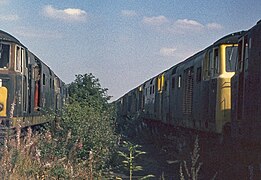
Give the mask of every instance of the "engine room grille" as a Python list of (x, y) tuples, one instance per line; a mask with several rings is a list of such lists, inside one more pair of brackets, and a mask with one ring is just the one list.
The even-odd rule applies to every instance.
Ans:
[(192, 113), (192, 108), (193, 92), (193, 79), (194, 71), (192, 66), (184, 71), (184, 81), (183, 98), (183, 114), (186, 115), (191, 115)]

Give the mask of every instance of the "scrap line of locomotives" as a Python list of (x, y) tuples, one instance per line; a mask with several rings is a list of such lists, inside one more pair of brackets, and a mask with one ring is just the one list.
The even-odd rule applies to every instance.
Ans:
[(224, 135), (230, 135), (240, 140), (257, 143), (261, 143), (261, 20), (257, 24), (247, 31), (242, 31), (228, 35), (220, 39), (210, 46), (163, 72), (145, 82), (127, 93), (115, 102), (120, 116), (137, 116), (137, 114), (148, 124), (154, 126), (165, 126), (186, 129), (207, 134)]
[(66, 87), (64, 84), (52, 70), (36, 56), (31, 52), (13, 36), (3, 31), (0, 31), (0, 132), (1, 137), (10, 129), (14, 129), (19, 124), (22, 128), (42, 124), (47, 122), (50, 120), (45, 115), (51, 110), (59, 114), (64, 103), (67, 92)]

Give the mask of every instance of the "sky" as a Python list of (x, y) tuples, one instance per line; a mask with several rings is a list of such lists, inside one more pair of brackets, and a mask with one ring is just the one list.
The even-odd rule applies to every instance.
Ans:
[(238, 31), (249, 29), (261, 19), (261, 0), (228, 0), (224, 1), (210, 0), (206, 1), (200, 0), (196, 1), (184, 0), (180, 1), (176, 0), (55, 0), (36, 1), (32, 0), (0, 0), (0, 29), (13, 35), (32, 52), (44, 62), (66, 83), (72, 82), (77, 74), (93, 73), (99, 80), (103, 88), (108, 88), (108, 94), (115, 100), (147, 80), (210, 45), (223, 36)]

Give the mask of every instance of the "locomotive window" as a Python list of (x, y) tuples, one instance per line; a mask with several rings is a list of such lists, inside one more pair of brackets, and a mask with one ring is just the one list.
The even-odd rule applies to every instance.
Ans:
[(233, 72), (235, 71), (236, 61), (237, 57), (238, 47), (234, 46), (229, 46), (231, 47), (226, 47), (226, 71), (229, 72)]
[(160, 75), (159, 75), (157, 79), (158, 83), (158, 91), (161, 93), (164, 87), (164, 74)]
[(248, 56), (249, 46), (247, 42), (247, 39), (244, 47), (244, 51), (245, 53), (244, 54), (245, 66), (244, 65), (245, 71), (248, 71)]
[(60, 83), (58, 78), (56, 77), (55, 76), (54, 83), (54, 88), (56, 93), (59, 93), (60, 89)]
[(46, 83), (45, 73), (44, 75), (43, 73), (43, 85), (47, 84)]
[(179, 75), (178, 80), (178, 88), (182, 87), (181, 86), (181, 75)]
[(158, 91), (160, 92), (162, 89), (162, 83), (161, 76), (159, 76), (158, 79)]
[(21, 72), (21, 63), (22, 65), (21, 60), (21, 50), (19, 46), (16, 47), (16, 52), (15, 65), (15, 69), (16, 71)]
[(28, 100), (27, 91), (27, 80), (26, 76), (23, 76), (23, 80), (24, 78), (23, 83), (23, 111), (26, 112), (27, 112), (27, 101), (28, 103), (27, 98)]
[(214, 60), (213, 58), (214, 62), (213, 64), (214, 66), (214, 75), (217, 75), (219, 72), (219, 62), (218, 49), (215, 49), (214, 52)]
[(26, 60), (25, 56), (26, 54), (25, 55), (25, 51), (22, 47), (21, 50), (21, 68), (23, 72), (23, 65), (26, 65), (24, 64)]
[(203, 79), (205, 80), (209, 79), (209, 56), (208, 58), (209, 54), (207, 52), (204, 56), (203, 63)]
[(4, 44), (0, 44), (0, 68), (8, 68), (9, 66), (10, 49), (10, 45)]
[(214, 64), (213, 61), (213, 52), (212, 49), (209, 53), (208, 69), (208, 75), (209, 77), (213, 77)]

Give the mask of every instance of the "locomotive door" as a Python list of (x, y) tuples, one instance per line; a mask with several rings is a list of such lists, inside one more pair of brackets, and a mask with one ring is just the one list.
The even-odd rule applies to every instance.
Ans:
[[(157, 109), (156, 112), (157, 119), (161, 120), (162, 119), (164, 118), (162, 116), (163, 112), (163, 94), (164, 82), (165, 82), (164, 78), (164, 74), (160, 75), (159, 75), (157, 79), (157, 83), (158, 91), (155, 103), (154, 104), (155, 109)], [(157, 100), (158, 98), (158, 102)]]
[(162, 114), (163, 122), (167, 124), (170, 124), (170, 99), (169, 101), (170, 97), (169, 84), (169, 80), (166, 76), (164, 84), (164, 90), (162, 94)]
[(29, 95), (28, 90), (31, 88), (28, 88), (28, 79), (29, 75), (28, 68), (28, 59), (26, 51), (22, 48), (21, 50), (23, 51), (21, 51), (22, 55), (21, 53), (22, 58), (23, 62), (22, 60), (23, 68), (22, 66), (23, 70), (23, 77), (22, 81), (23, 81), (22, 83), (23, 87), (22, 85), (23, 97), (23, 113), (26, 114), (28, 113), (28, 109)]
[(241, 120), (243, 117), (243, 111), (244, 93), (244, 83), (245, 85), (244, 78), (245, 74), (244, 70), (245, 62), (244, 60), (245, 56), (245, 49), (247, 42), (247, 35), (245, 38), (240, 40), (239, 43), (239, 55), (238, 60), (239, 76), (238, 87), (238, 91), (237, 112), (237, 116), (238, 120)]

